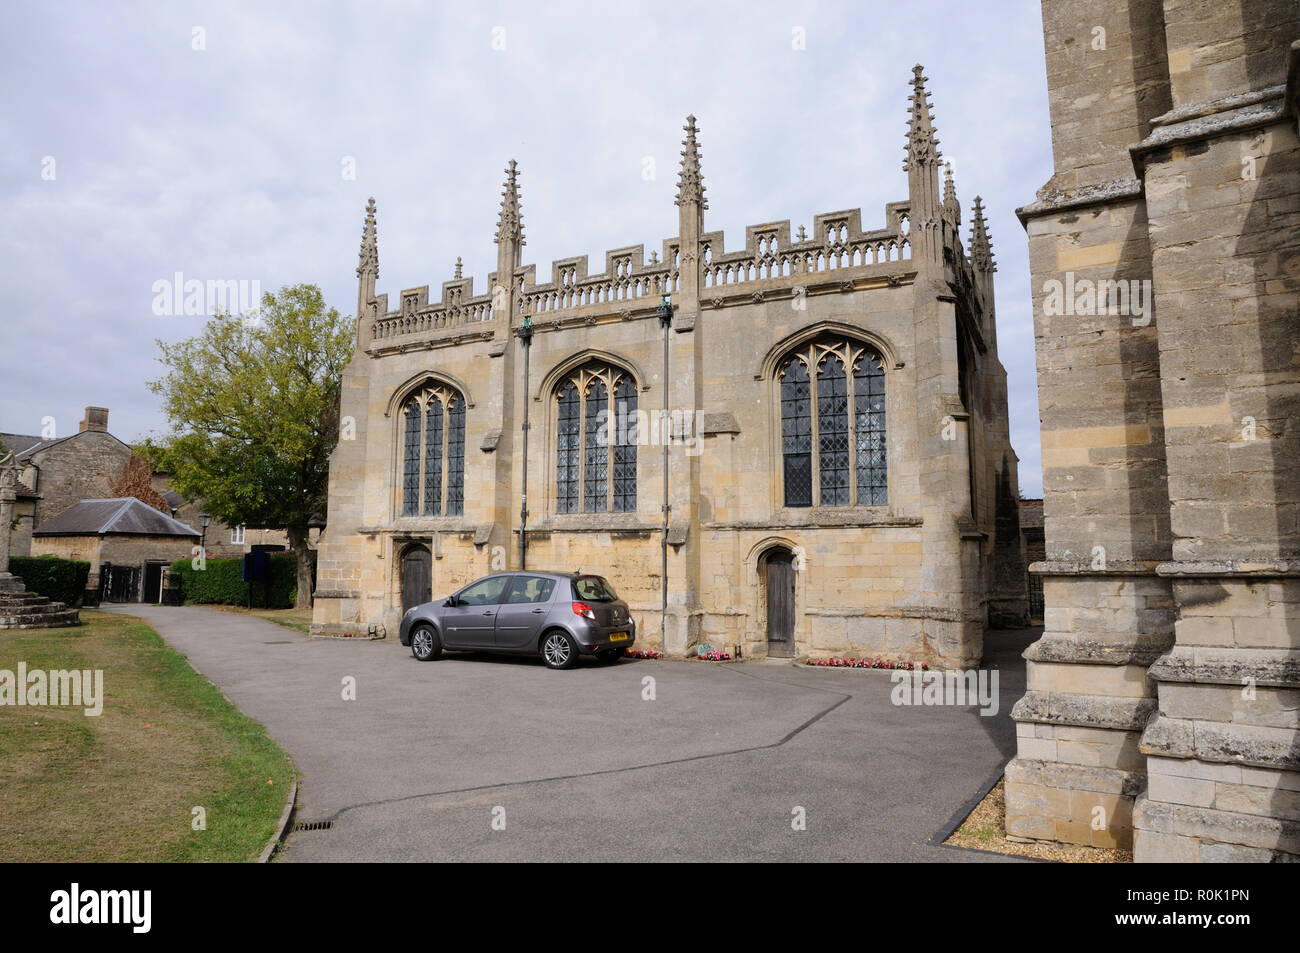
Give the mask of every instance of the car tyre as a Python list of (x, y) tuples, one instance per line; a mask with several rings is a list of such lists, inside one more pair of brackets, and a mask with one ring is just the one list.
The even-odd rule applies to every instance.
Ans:
[(579, 653), (578, 646), (573, 637), (563, 630), (555, 629), (544, 634), (541, 641), (541, 654), (547, 667), (557, 670), (571, 669), (576, 663)]
[(442, 648), (440, 636), (432, 626), (426, 625), (420, 625), (411, 633), (411, 648), (413, 656), (419, 661), (428, 661), (436, 659), (442, 654)]

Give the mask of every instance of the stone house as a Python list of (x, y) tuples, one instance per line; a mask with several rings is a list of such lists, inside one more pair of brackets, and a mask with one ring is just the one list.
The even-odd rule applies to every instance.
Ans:
[[(0, 444), (14, 452), (20, 469), (19, 498), (15, 505), (13, 555), (29, 555), (33, 529), (82, 501), (136, 495), (182, 523), (198, 528), (205, 508), (202, 500), (187, 500), (172, 489), (169, 474), (150, 471), (127, 444), (108, 432), (109, 409), (88, 406), (77, 433), (59, 439), (13, 433), (0, 433)], [(287, 547), (287, 532), (278, 528), (230, 527), (213, 519), (203, 535), (209, 559), (237, 557), (257, 547)], [(136, 470), (143, 466), (143, 479), (137, 479)], [(313, 531), (309, 545), (319, 534), (319, 526)]]
[(1028, 651), (1028, 693), (1015, 707), (1019, 751), (1005, 771), (1008, 835), (1133, 848), (1138, 861), (1300, 860), (1300, 449), (1300, 9), (1294, 0), (1228, 0), (1194, 4), (1173, 0), (1044, 0), (1043, 18), (1055, 172), (1019, 215), (1029, 235), (1044, 468), (1045, 556), (1032, 567), (1044, 580), (1045, 633)]
[(40, 525), (32, 535), (32, 556), (52, 555), (90, 562), (87, 592), (115, 602), (160, 602), (166, 567), (175, 560), (190, 557), (199, 538), (199, 532), (133, 497), (121, 498), (83, 500)]
[(642, 641), (681, 655), (703, 640), (750, 656), (843, 653), (971, 665), (980, 659), (986, 624), (1023, 621), (1027, 604), (1017, 511), (1017, 459), (1008, 438), (1005, 373), (998, 359), (991, 245), (978, 197), (965, 243), (955, 184), (943, 165), (920, 66), (912, 78), (904, 167), (908, 192), (872, 227), (857, 208), (815, 215), (809, 231), (783, 220), (749, 226), (742, 246), (728, 249), (721, 232), (709, 231), (696, 123), (688, 117), (678, 182), (679, 231), (648, 254), (641, 244), (608, 251), (594, 273), (586, 255), (555, 261), (547, 272), (524, 262), (519, 170), (509, 163), (496, 235), (497, 267), (480, 293), (458, 267), (435, 302), (426, 286), (403, 290), (394, 305), (376, 291), (378, 253), (375, 201), (367, 209), (360, 252), (357, 343), (342, 384), (342, 434), (331, 461), (328, 530), (321, 539), (313, 632), (332, 635), (364, 634), (379, 625), (394, 633), (405, 606), (454, 590), (488, 571), (526, 566), (603, 572), (633, 608)]
[(108, 408), (87, 407), (77, 433), (61, 438), (51, 438), (13, 433), (0, 433), (0, 444), (15, 454), (21, 485), (29, 492), (31, 525), (25, 530), (20, 527), (14, 537), (14, 555), (27, 555), (32, 529), (84, 499), (112, 497), (112, 487), (122, 476), (132, 456), (132, 448), (108, 432)]

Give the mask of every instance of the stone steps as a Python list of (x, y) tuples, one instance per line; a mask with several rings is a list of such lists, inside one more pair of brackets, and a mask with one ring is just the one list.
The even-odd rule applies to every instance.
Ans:
[(0, 630), (13, 629), (33, 629), (67, 627), (80, 625), (79, 610), (69, 607), (63, 603), (51, 601), (48, 597), (26, 591), (21, 582), (10, 576), (0, 580), (4, 584), (0, 589)]
[(0, 618), (16, 619), (37, 618), (64, 611), (69, 611), (69, 607), (61, 603), (49, 603), (44, 605), (15, 607), (0, 607)]
[(25, 614), (21, 616), (10, 616), (0, 612), (0, 629), (33, 629), (67, 627), (79, 625), (79, 610), (61, 608), (57, 610), (49, 610), (39, 613)]
[(50, 603), (49, 598), (37, 594), (24, 592), (20, 594), (0, 594), (0, 611), (6, 608), (30, 605), (41, 605)]

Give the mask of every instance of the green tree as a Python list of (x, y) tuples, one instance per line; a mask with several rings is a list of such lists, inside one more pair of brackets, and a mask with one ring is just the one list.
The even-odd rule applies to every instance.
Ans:
[(307, 545), (310, 523), (326, 514), (329, 457), (337, 439), (341, 372), (352, 355), (355, 321), (326, 306), (321, 290), (305, 283), (263, 295), (261, 310), (248, 318), (221, 312), (209, 320), (200, 335), (172, 344), (157, 340), (166, 374), (148, 385), (160, 397), (172, 432), (158, 440), (148, 439), (138, 450), (157, 468), (170, 471), (174, 488), (189, 499), (201, 499), (210, 513), (224, 524), (285, 529), (298, 566), (297, 607), (311, 606), (311, 555)]

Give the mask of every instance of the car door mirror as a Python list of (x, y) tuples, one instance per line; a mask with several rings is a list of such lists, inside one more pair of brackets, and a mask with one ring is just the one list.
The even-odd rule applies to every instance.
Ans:
[(444, 606), (449, 607), (455, 607), (459, 605), (458, 599), (454, 596), (449, 596), (444, 603)]

